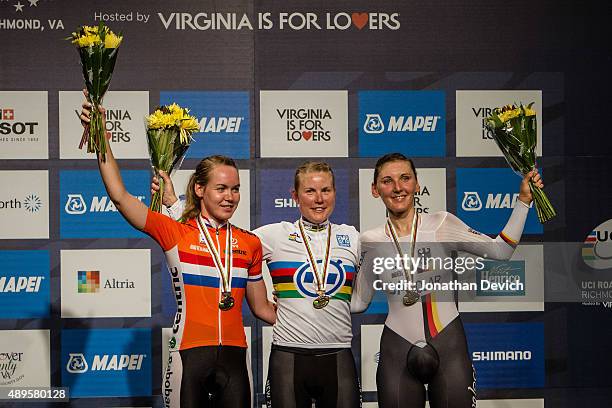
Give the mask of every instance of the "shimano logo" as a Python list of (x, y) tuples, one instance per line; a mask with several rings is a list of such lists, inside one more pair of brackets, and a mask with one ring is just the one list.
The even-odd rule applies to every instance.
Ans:
[(526, 350), (524, 351), (492, 351), (480, 352), (476, 351), (472, 353), (472, 360), (475, 361), (528, 361), (532, 359), (532, 355), (531, 351)]
[(45, 276), (33, 276), (29, 277), (21, 276), (19, 277), (0, 277), (0, 293), (35, 293), (39, 292), (41, 283)]
[(204, 117), (199, 121), (200, 131), (204, 133), (219, 133), (223, 132), (228, 133), (236, 133), (240, 132), (241, 123), (245, 119), (242, 117)]
[(410, 115), (390, 116), (386, 126), (380, 114), (366, 114), (366, 118), (363, 129), (365, 133), (372, 134), (379, 134), (385, 131), (390, 132), (415, 132), (419, 131), (426, 132), (435, 132), (437, 129), (437, 123), (441, 120), (441, 116), (435, 115), (420, 116), (418, 115)]
[(277, 208), (297, 208), (298, 206), (296, 202), (291, 198), (285, 199), (287, 198), (278, 198), (274, 200), (274, 207)]
[(90, 371), (137, 371), (141, 369), (143, 362), (147, 355), (143, 354), (95, 354), (90, 367), (83, 353), (69, 353), (70, 357), (66, 367), (68, 372), (78, 374)]
[[(88, 212), (92, 213), (97, 212), (101, 213), (106, 212), (117, 212), (116, 206), (108, 196), (93, 196), (88, 206), (84, 198), (81, 194), (69, 194), (65, 206), (65, 213), (72, 215), (80, 215)], [(143, 202), (146, 196), (135, 196), (139, 201)]]

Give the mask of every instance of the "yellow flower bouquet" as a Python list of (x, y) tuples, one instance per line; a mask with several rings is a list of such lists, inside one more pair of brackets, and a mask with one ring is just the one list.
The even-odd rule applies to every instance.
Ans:
[(91, 121), (85, 128), (79, 147), (82, 148), (87, 141), (87, 153), (99, 153), (101, 157), (105, 162), (106, 146), (107, 141), (105, 136), (106, 130), (103, 124), (102, 115), (99, 110), (102, 99), (108, 88), (113, 72), (119, 47), (122, 41), (123, 37), (114, 33), (105, 25), (101, 22), (98, 26), (82, 26), (68, 38), (78, 48), (84, 78), (88, 94), (88, 100), (92, 104)]
[[(199, 131), (199, 124), (196, 118), (189, 114), (189, 110), (174, 103), (173, 104), (159, 107), (153, 113), (146, 117), (145, 123), (148, 148), (152, 166), (155, 175), (159, 175), (160, 169), (170, 175), (179, 168), (192, 141), (192, 133)], [(150, 207), (152, 211), (161, 212), (163, 192), (164, 190), (163, 179), (159, 176), (160, 187), (159, 191), (153, 194)]]
[[(504, 155), (505, 159), (514, 171), (521, 176), (528, 173), (536, 167), (536, 156), (535, 151), (537, 140), (537, 129), (536, 114), (532, 103), (526, 106), (520, 104), (518, 107), (514, 105), (507, 105), (501, 108), (495, 108), (492, 113), (486, 120), (485, 125), (492, 134), (496, 143)], [(556, 213), (544, 191), (529, 181), (539, 221), (543, 223), (555, 217)]]

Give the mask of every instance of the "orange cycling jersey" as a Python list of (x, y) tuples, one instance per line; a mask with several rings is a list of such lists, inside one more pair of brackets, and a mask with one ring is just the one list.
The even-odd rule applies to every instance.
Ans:
[[(201, 346), (222, 345), (247, 347), (242, 318), (242, 302), (248, 281), (262, 280), (261, 270), (262, 250), (259, 238), (247, 231), (232, 226), (232, 252), (231, 291), (236, 303), (231, 309), (223, 311), (218, 308), (222, 290), (221, 279), (205, 240), (201, 235), (195, 219), (182, 224), (163, 215), (149, 210), (144, 231), (159, 243), (165, 253), (177, 304), (177, 311), (173, 327), (173, 336), (170, 342), (170, 350), (181, 350)], [(215, 228), (204, 219), (205, 223), (224, 265), (227, 224)]]

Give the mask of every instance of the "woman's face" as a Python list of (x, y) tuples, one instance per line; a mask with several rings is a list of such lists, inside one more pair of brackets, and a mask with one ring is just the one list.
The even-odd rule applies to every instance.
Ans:
[(331, 174), (327, 172), (310, 172), (299, 175), (299, 184), (298, 191), (292, 191), (292, 197), (298, 205), (301, 213), (304, 218), (310, 222), (318, 224), (327, 220), (335, 208), (336, 192), (333, 183), (333, 179)]
[(219, 222), (224, 222), (230, 219), (235, 211), (240, 200), (240, 183), (237, 169), (231, 166), (225, 165), (217, 165), (212, 170), (208, 182), (204, 187), (196, 183), (195, 188), (196, 196), (200, 198), (200, 201), (203, 215), (210, 218), (211, 217)]
[(417, 179), (408, 161), (393, 161), (384, 164), (380, 170), (377, 180), (372, 185), (372, 195), (377, 198), (381, 198), (388, 211), (396, 215), (399, 215), (413, 208), (415, 195), (420, 189)]

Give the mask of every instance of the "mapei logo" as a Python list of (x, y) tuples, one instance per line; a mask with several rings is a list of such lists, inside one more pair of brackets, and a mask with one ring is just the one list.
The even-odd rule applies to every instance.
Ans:
[(612, 267), (612, 219), (610, 219), (598, 226), (589, 233), (584, 242), (581, 253), (583, 261), (589, 266), (595, 269), (606, 269)]
[(330, 131), (325, 129), (325, 121), (329, 121), (334, 120), (329, 109), (313, 108), (302, 108), (298, 109), (290, 108), (284, 109), (275, 109), (279, 119), (283, 120), (286, 125), (286, 141), (331, 141), (331, 136)]
[[(518, 198), (518, 193), (488, 193), (487, 196), (484, 208), (489, 209), (505, 209), (514, 208), (515, 205)], [(462, 203), (462, 209), (465, 211), (479, 211), (483, 208), (483, 204), (479, 195), (478, 192), (464, 192), (464, 197)]]
[(72, 374), (82, 374), (91, 371), (137, 371), (141, 370), (142, 364), (147, 355), (143, 354), (95, 354), (90, 365), (88, 363), (83, 353), (69, 353), (69, 358), (65, 369)]
[(14, 198), (7, 200), (0, 201), (0, 210), (9, 209), (25, 209), (29, 213), (37, 213), (41, 209), (42, 205), (42, 201), (38, 195), (33, 193), (27, 195), (22, 199)]
[(391, 115), (386, 126), (379, 113), (374, 114), (366, 113), (366, 119), (363, 128), (364, 132), (370, 134), (379, 134), (385, 132), (415, 132), (419, 131), (426, 132), (436, 132), (438, 123), (441, 119), (441, 116), (437, 115), (417, 116), (419, 115)]
[[(84, 214), (87, 212), (93, 213), (114, 212), (118, 211), (111, 199), (107, 196), (93, 196), (88, 206), (82, 194), (68, 194), (64, 208), (66, 213), (72, 215), (79, 215)], [(136, 198), (142, 202), (145, 200), (145, 196), (137, 196)]]
[[(309, 262), (305, 262), (299, 267), (294, 275), (294, 282), (300, 293), (305, 297), (316, 298), (318, 295), (316, 291), (316, 281)], [(330, 260), (327, 277), (326, 295), (333, 296), (344, 284), (346, 280), (346, 274), (341, 260)], [(319, 260), (317, 268), (322, 268), (321, 262)]]
[(233, 117), (222, 116), (218, 117), (201, 117), (199, 124), (200, 128), (200, 132), (205, 133), (237, 133), (241, 131), (241, 125), (244, 120), (244, 117)]
[(0, 279), (0, 293), (38, 293), (40, 289), (42, 281), (46, 278), (43, 276), (23, 276), (15, 277), (17, 276), (10, 277), (2, 276)]

